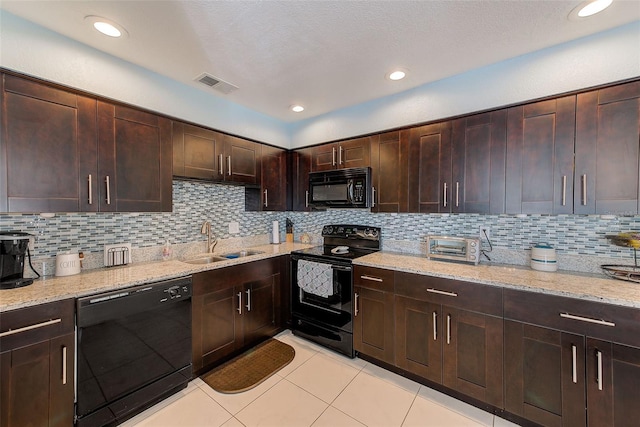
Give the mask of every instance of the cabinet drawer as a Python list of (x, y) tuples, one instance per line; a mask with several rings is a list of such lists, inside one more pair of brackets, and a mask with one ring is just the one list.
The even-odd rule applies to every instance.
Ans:
[(74, 332), (74, 309), (75, 305), (73, 298), (64, 300), (0, 313), (0, 347), (3, 352), (70, 333)]
[(420, 300), (498, 316), (502, 316), (502, 288), (455, 280), (408, 273), (398, 272), (395, 277), (395, 290), (396, 294)]
[(395, 272), (392, 270), (381, 269), (372, 267), (359, 266), (355, 266), (354, 271), (354, 286), (362, 287), (372, 289), (388, 292), (394, 292), (394, 276)]
[(504, 289), (504, 318), (584, 335), (591, 337), (633, 346), (640, 347), (640, 309), (595, 302), (572, 298), (555, 296), (533, 292), (520, 291)]

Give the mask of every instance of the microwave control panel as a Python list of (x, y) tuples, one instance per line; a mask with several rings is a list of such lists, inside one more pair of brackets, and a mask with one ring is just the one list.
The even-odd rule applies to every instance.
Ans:
[(366, 202), (366, 196), (365, 191), (366, 187), (365, 180), (357, 179), (353, 179), (353, 202), (356, 203), (361, 204)]

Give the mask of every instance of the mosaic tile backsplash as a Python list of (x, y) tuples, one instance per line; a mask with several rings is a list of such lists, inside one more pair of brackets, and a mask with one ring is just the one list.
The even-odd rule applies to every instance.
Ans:
[[(332, 223), (364, 224), (381, 227), (383, 249), (420, 253), (424, 251), (424, 242), (428, 234), (463, 235), (478, 235), (480, 226), (489, 227), (495, 261), (517, 264), (527, 263), (526, 251), (536, 243), (547, 242), (557, 249), (558, 256), (574, 257), (578, 260), (594, 260), (609, 259), (628, 264), (633, 262), (633, 255), (630, 249), (613, 246), (604, 236), (622, 231), (640, 230), (640, 216), (603, 218), (598, 216), (560, 215), (530, 215), (521, 217), (513, 215), (443, 214), (373, 214), (365, 210), (330, 210), (322, 212), (245, 212), (244, 207), (244, 188), (206, 183), (173, 181), (173, 213), (79, 213), (57, 214), (52, 218), (44, 218), (38, 215), (0, 214), (0, 231), (16, 230), (29, 232), (37, 237), (32, 255), (36, 259), (53, 257), (59, 252), (75, 250), (91, 253), (101, 253), (105, 244), (130, 242), (134, 250), (162, 246), (167, 240), (172, 244), (181, 244), (207, 240), (199, 231), (205, 219), (211, 222), (213, 232), (221, 239), (267, 235), (273, 220), (279, 220), (283, 240), (285, 218), (293, 220), (295, 237), (297, 241), (302, 233), (308, 233), (314, 242), (319, 242), (322, 225)], [(231, 221), (237, 221), (240, 225), (239, 234), (229, 234), (228, 226)]]

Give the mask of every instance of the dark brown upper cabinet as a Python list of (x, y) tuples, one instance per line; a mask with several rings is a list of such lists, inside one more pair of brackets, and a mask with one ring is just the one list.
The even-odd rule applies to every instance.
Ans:
[(287, 154), (286, 150), (264, 145), (262, 146), (261, 167), (262, 171), (261, 188), (261, 210), (266, 211), (283, 211), (287, 210)]
[(505, 169), (506, 147), (506, 127), (507, 113), (505, 109), (491, 112), (480, 114), (458, 119), (453, 122), (452, 166), (451, 197), (451, 212), (495, 214), (505, 213)]
[(408, 212), (409, 183), (409, 130), (400, 132), (394, 131), (371, 137), (372, 196), (372, 203), (371, 212)]
[(409, 143), (409, 206), (409, 212), (428, 213), (442, 213), (451, 211), (452, 155), (452, 122), (448, 121), (417, 127), (410, 130)]
[(305, 149), (295, 150), (292, 154), (291, 158), (292, 192), (292, 209), (295, 211), (310, 211), (309, 200), (309, 174), (311, 170), (312, 153), (315, 148), (307, 148)]
[(260, 185), (261, 173), (261, 164), (260, 160), (261, 154), (261, 144), (237, 137), (228, 135), (225, 135), (224, 154), (224, 181), (234, 183), (254, 185)]
[(573, 213), (573, 167), (575, 128), (575, 95), (513, 107), (508, 110), (507, 129), (507, 155), (506, 212), (513, 214), (525, 213), (566, 214)]
[(161, 211), (170, 212), (172, 207), (172, 157), (171, 124), (169, 119), (131, 108), (98, 101), (98, 141), (99, 145), (98, 186), (100, 212), (130, 212)]
[(638, 214), (639, 184), (640, 94), (640, 80), (577, 95), (576, 122), (574, 214)]
[(0, 142), (0, 211), (19, 212), (171, 211), (172, 202), (171, 165), (171, 129), (169, 120), (140, 110), (104, 102), (50, 85), (4, 73), (2, 81), (2, 138)]
[(73, 212), (98, 210), (98, 194), (96, 122), (96, 100), (43, 84), (3, 73), (1, 97), (2, 130), (0, 142), (0, 212)]
[(223, 149), (224, 137), (221, 133), (208, 129), (172, 120), (173, 160), (173, 176), (180, 178), (199, 179), (213, 181), (224, 181), (224, 157)]
[(337, 143), (326, 144), (314, 147), (312, 154), (312, 171), (322, 171), (336, 169), (359, 167), (366, 167), (370, 166), (370, 137), (363, 137), (354, 139), (342, 141)]

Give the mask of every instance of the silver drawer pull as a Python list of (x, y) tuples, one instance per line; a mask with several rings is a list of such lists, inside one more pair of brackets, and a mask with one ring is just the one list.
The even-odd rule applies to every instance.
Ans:
[(566, 193), (567, 177), (568, 176), (564, 175), (562, 177), (562, 189), (561, 204), (562, 206), (566, 206)]
[(560, 317), (575, 320), (606, 326), (615, 327), (615, 323), (599, 319), (595, 319), (586, 317), (578, 316), (567, 313), (560, 313)]
[(18, 329), (10, 330), (0, 333), (0, 337), (4, 337), (35, 329), (48, 326), (62, 322), (60, 318), (51, 320), (32, 325), (19, 328)]
[(571, 347), (572, 351), (572, 381), (577, 384), (577, 349), (576, 345), (572, 345)]
[(358, 301), (359, 295), (360, 294), (356, 293), (354, 295), (354, 317), (358, 317), (357, 316), (359, 312), (358, 307)]
[(108, 175), (105, 177), (106, 191), (106, 201), (107, 205), (110, 205), (111, 203), (110, 190), (110, 178)]
[(383, 282), (383, 279), (366, 275), (361, 275), (360, 278), (364, 280), (366, 280), (378, 282)]
[(434, 311), (433, 314), (433, 340), (436, 341), (437, 339), (437, 312)]
[(219, 154), (219, 174), (222, 175), (224, 174), (223, 168), (224, 170), (223, 163), (223, 154)]
[(67, 384), (67, 347), (63, 345), (62, 350), (62, 384), (65, 385)]
[(92, 205), (92, 176), (90, 173), (88, 176), (88, 204), (91, 205)]
[(587, 205), (587, 176), (588, 175), (584, 174), (582, 176), (582, 205), (585, 206)]
[(449, 345), (451, 342), (451, 315), (447, 315), (447, 344)]
[(238, 306), (237, 310), (240, 315), (242, 314), (242, 292), (238, 292), (237, 294), (238, 298)]
[(602, 391), (603, 389), (603, 367), (602, 352), (598, 350), (596, 350), (597, 368), (597, 378), (598, 390)]
[(457, 293), (444, 291), (439, 290), (431, 288), (427, 289), (427, 292), (432, 293), (448, 296), (455, 297), (459, 296), (458, 295)]

